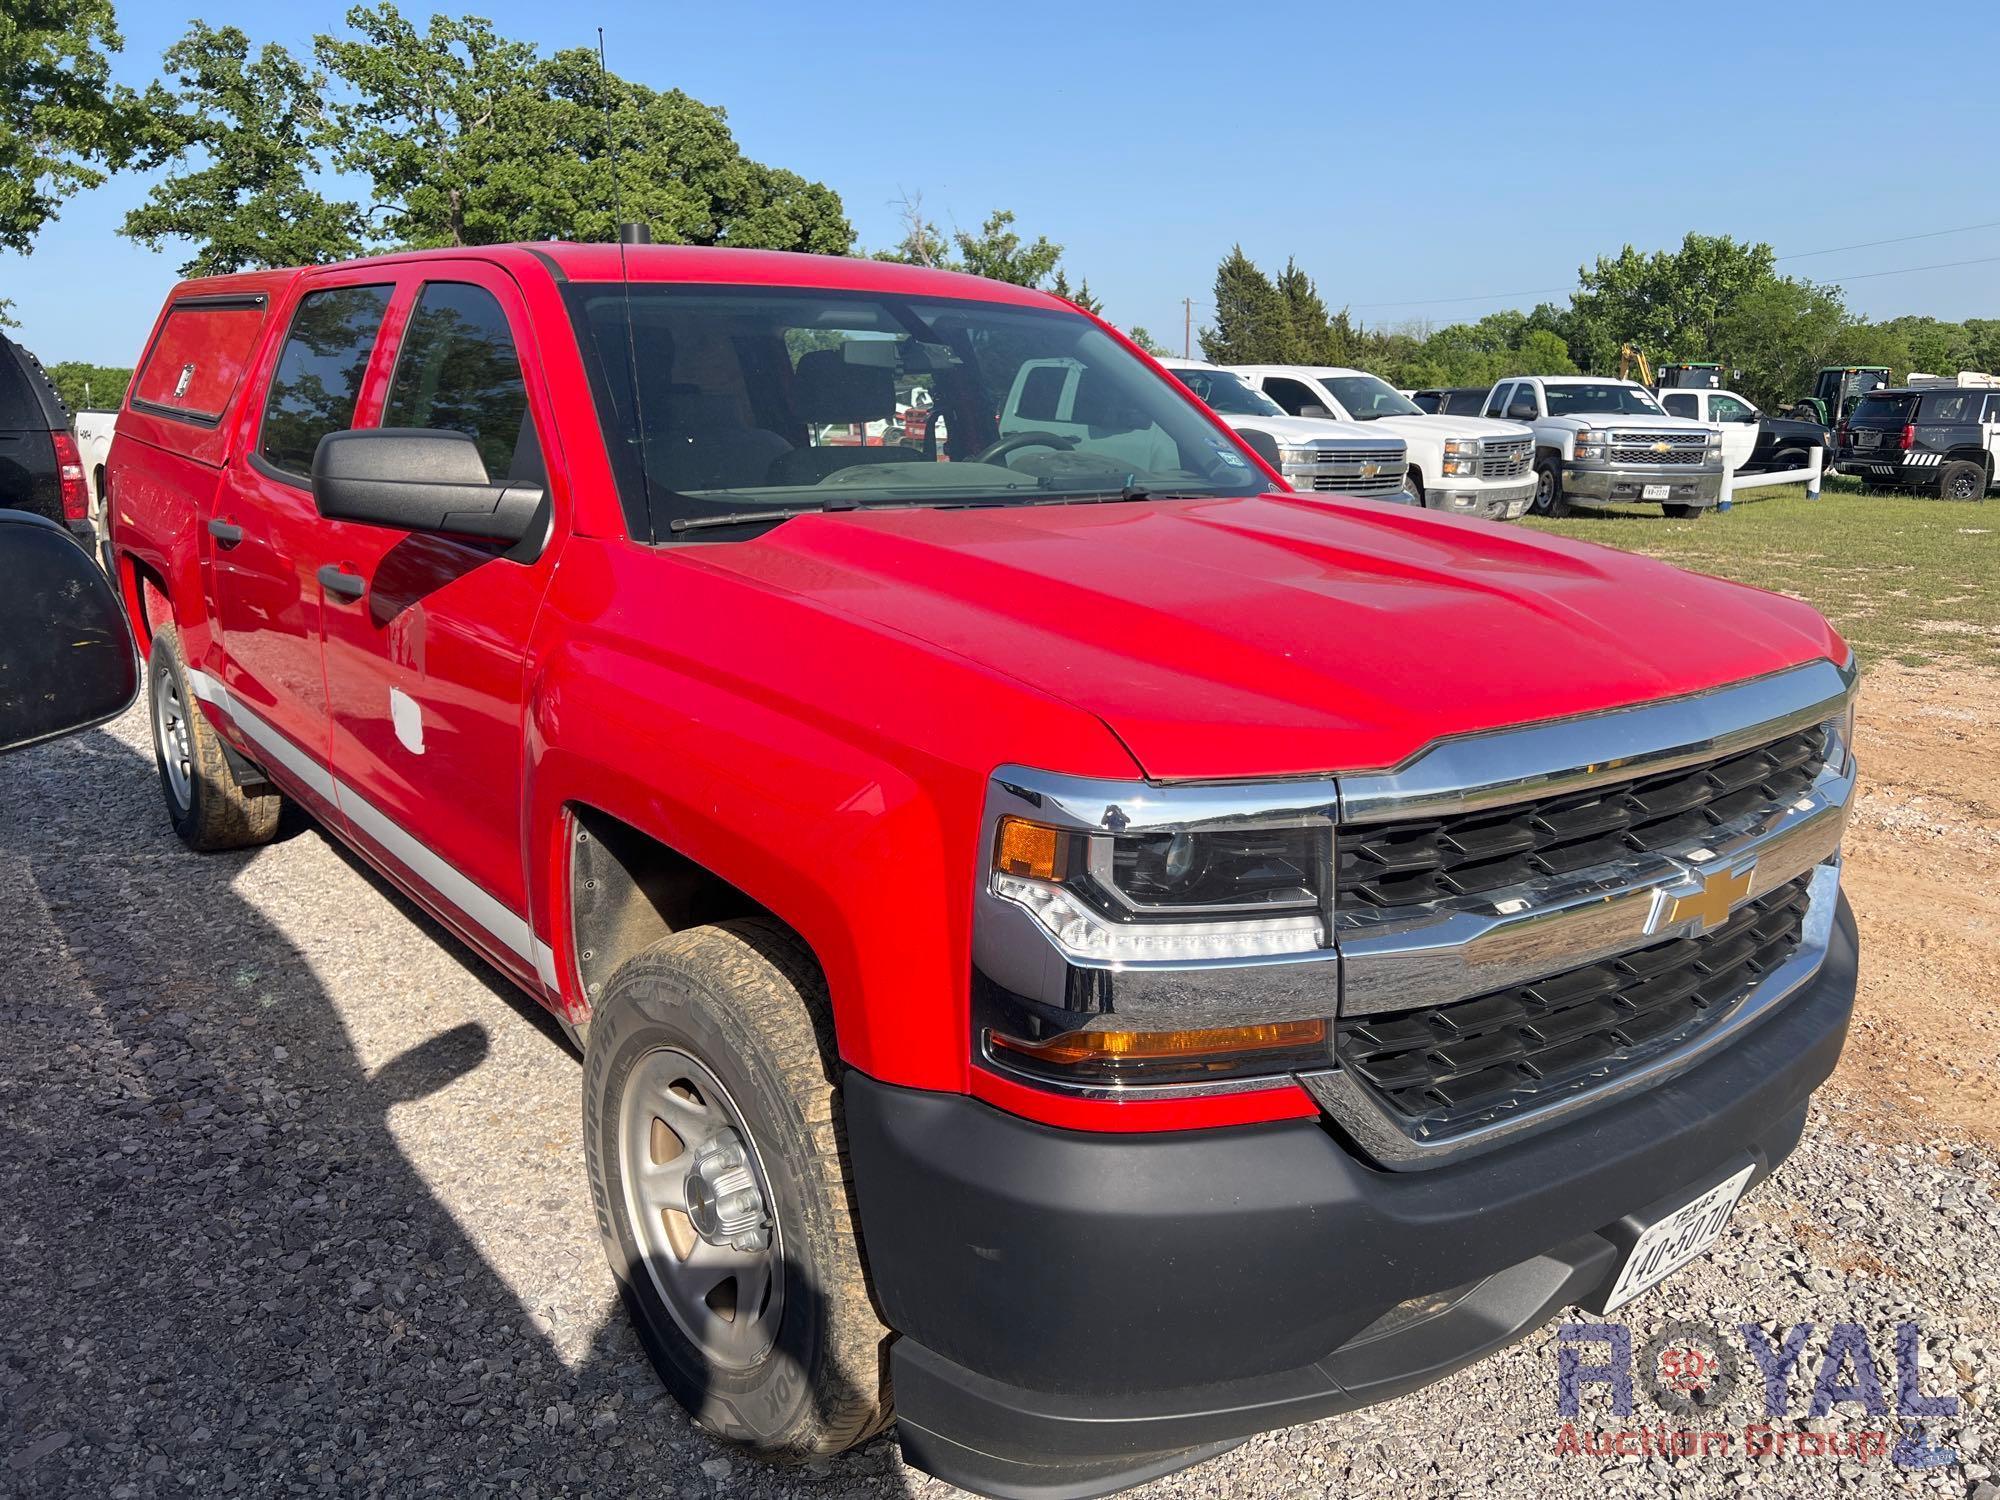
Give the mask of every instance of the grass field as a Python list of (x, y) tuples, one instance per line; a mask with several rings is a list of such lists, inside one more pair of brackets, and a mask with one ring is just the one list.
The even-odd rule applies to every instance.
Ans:
[(1813, 603), (1834, 622), (1865, 660), (1893, 658), (1913, 667), (1957, 661), (2000, 667), (2000, 497), (1977, 505), (1861, 491), (1854, 481), (1834, 480), (1817, 502), (1805, 500), (1803, 487), (1771, 488), (1739, 498), (1732, 510), (1693, 521), (1665, 520), (1654, 506), (1579, 513), (1558, 522), (1530, 517), (1519, 524), (1639, 552), (1682, 566), (1796, 595)]

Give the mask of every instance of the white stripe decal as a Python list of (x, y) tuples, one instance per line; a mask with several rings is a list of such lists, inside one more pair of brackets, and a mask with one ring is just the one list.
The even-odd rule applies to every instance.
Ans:
[(226, 686), (203, 671), (188, 667), (187, 674), (196, 697), (217, 707), (264, 753), (316, 793), (338, 806), (354, 825), (510, 951), (534, 963), (538, 974), (552, 991), (559, 991), (552, 950), (533, 935), (528, 922), (447, 862), (279, 732), (240, 704)]

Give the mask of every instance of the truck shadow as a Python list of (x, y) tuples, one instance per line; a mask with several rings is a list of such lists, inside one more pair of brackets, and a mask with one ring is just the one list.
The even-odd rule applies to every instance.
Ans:
[[(480, 1156), (479, 1120), (523, 1107), (495, 1039), (524, 1014), (562, 1047), (555, 1024), (371, 871), (363, 872), (385, 904), (335, 912), (301, 947), (284, 930), (306, 902), (331, 900), (298, 849), (197, 857), (172, 838), (136, 716), (109, 729), (0, 760), (0, 876), (11, 900), (0, 953), (0, 1111), (0, 1453), (18, 1493), (144, 1496), (185, 1493), (709, 1493), (748, 1482), (761, 1493), (909, 1492), (915, 1480), (885, 1443), (811, 1469), (768, 1468), (696, 1431), (660, 1386), (620, 1310), (557, 1331), (517, 1288), (590, 1278), (585, 1304), (601, 1310), (611, 1280), (600, 1256), (507, 1277), (494, 1227), (534, 1208)], [(468, 1018), (442, 1025), (411, 995), (411, 1044), (371, 1063), (341, 1004), (371, 971), (347, 963), (344, 950), (399, 919), (415, 922), (477, 980)], [(448, 1093), (464, 1124), (464, 1152), (412, 1157), (397, 1126)], [(259, 860), (258, 898), (238, 889)], [(463, 1166), (438, 1182), (440, 1158)]]

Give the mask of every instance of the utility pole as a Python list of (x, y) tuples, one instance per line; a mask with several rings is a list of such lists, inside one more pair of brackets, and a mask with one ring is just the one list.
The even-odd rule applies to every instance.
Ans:
[(1183, 298), (1184, 306), (1184, 344), (1183, 355), (1184, 359), (1191, 359), (1192, 298)]

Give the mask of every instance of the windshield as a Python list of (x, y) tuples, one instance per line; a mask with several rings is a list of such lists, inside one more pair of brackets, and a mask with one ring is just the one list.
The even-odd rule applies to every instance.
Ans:
[(1321, 382), (1353, 421), (1369, 421), (1383, 417), (1425, 414), (1420, 408), (1377, 376), (1363, 375), (1320, 377)]
[(1653, 396), (1640, 387), (1616, 383), (1594, 384), (1559, 384), (1551, 382), (1544, 387), (1550, 415), (1619, 414), (1666, 415)]
[(991, 303), (796, 289), (573, 283), (568, 290), (580, 334), (591, 347), (593, 385), (629, 515), (649, 516), (655, 540), (694, 530), (772, 522), (805, 511), (878, 506), (1001, 504), (1174, 495), (1245, 495), (1266, 488), (1262, 473), (1177, 390), (1079, 314)]
[(1286, 416), (1283, 408), (1232, 372), (1214, 369), (1168, 366), (1169, 371), (1216, 413), (1223, 415)]

